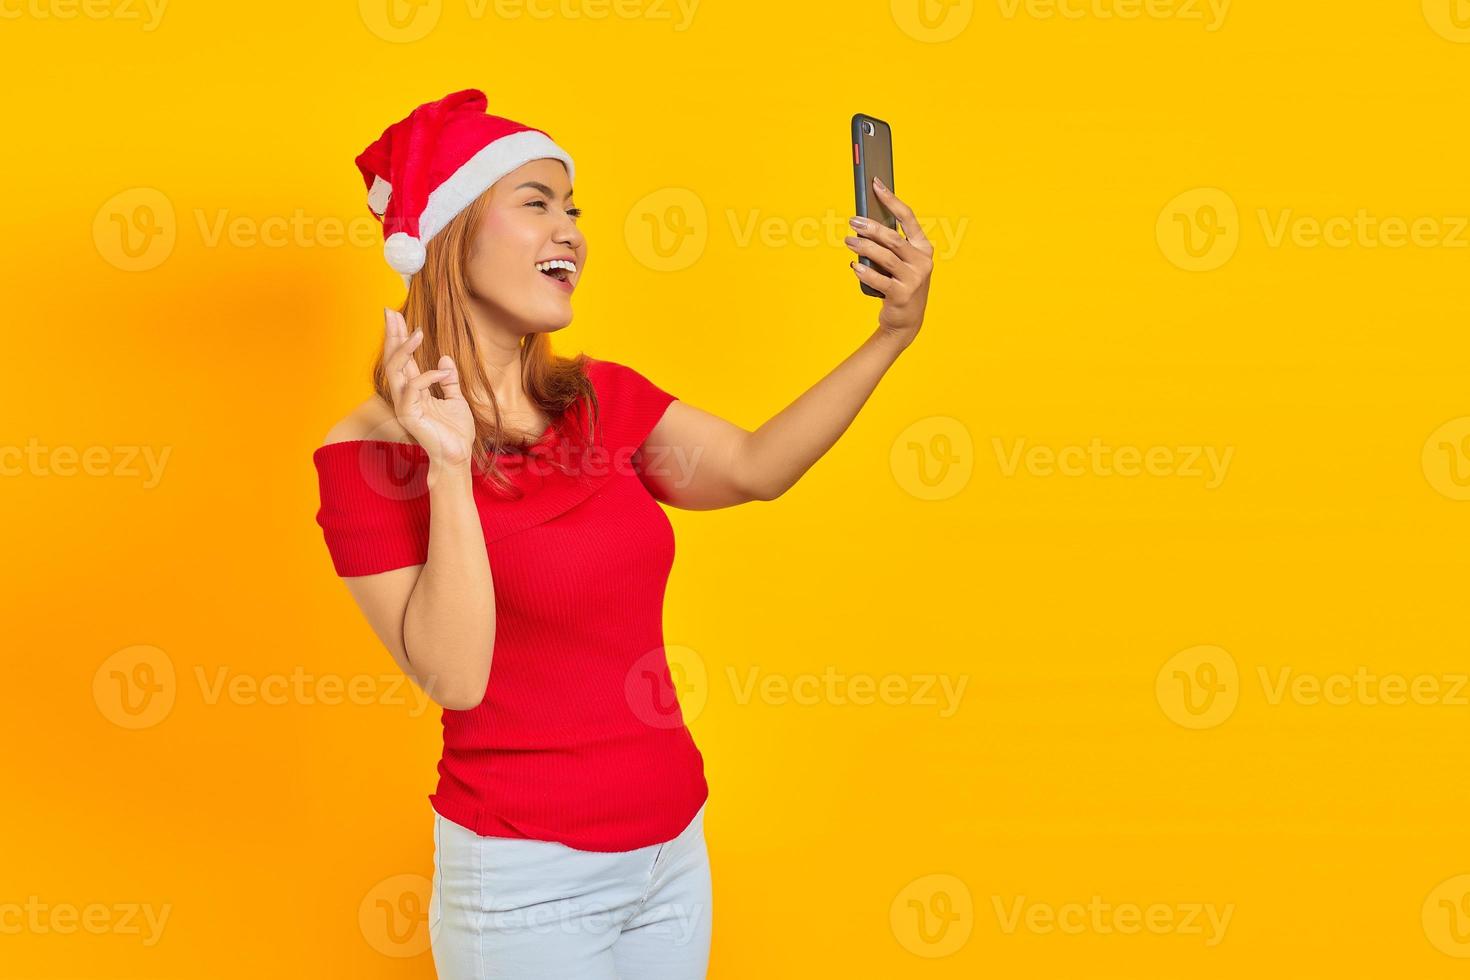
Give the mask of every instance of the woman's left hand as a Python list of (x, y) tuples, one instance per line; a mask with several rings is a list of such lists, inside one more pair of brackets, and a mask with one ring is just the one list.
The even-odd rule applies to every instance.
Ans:
[(874, 177), (874, 186), (880, 201), (897, 219), (904, 235), (876, 221), (855, 216), (849, 220), (856, 234), (844, 238), (845, 244), (859, 255), (867, 257), (877, 268), (865, 266), (855, 261), (850, 264), (860, 280), (883, 294), (883, 303), (879, 315), (879, 329), (906, 347), (914, 339), (923, 321), (931, 277), (933, 248), (921, 229), (911, 209)]

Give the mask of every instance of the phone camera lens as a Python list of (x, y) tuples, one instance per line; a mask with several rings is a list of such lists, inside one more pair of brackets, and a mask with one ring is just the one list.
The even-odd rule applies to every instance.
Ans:
[(874, 124), (870, 121), (864, 121), (863, 128), (865, 135), (874, 135)]

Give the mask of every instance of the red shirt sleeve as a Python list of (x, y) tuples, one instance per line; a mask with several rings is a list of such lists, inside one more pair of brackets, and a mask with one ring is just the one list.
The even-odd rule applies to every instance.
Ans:
[(677, 396), (658, 386), (638, 371), (617, 362), (593, 359), (587, 368), (589, 377), (597, 388), (607, 443), (610, 448), (640, 447), (672, 402), (678, 400)]
[(343, 577), (363, 576), (427, 561), (430, 519), (427, 486), (427, 453), (416, 444), (371, 440), (357, 440), (320, 446), (313, 455), (319, 479), (320, 506), (316, 516), (337, 574)]

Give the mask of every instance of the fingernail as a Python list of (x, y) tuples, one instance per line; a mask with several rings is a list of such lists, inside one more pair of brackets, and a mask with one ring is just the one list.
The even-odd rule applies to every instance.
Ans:
[(850, 246), (858, 244), (859, 239), (853, 236), (846, 236), (844, 239), (844, 243)]
[(855, 216), (849, 219), (849, 224), (855, 228), (861, 229), (866, 226), (866, 221), (863, 217)]
[(879, 178), (875, 176), (874, 179), (874, 183), (878, 188), (886, 190), (886, 185)]

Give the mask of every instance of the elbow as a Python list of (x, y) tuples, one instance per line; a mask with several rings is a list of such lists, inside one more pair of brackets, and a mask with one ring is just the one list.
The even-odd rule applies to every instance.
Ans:
[[(424, 669), (427, 665), (422, 663), (416, 664), (406, 642), (403, 647), (402, 660), (409, 674), (430, 699), (446, 710), (466, 711), (474, 709), (482, 703), (487, 693), (494, 644), (493, 639), (488, 646), (475, 648), (464, 655), (441, 656), (439, 661), (444, 670)], [(437, 645), (430, 641), (424, 641), (429, 645)]]
[(778, 484), (774, 481), (755, 478), (749, 478), (741, 482), (736, 489), (737, 495), (747, 501), (773, 501), (781, 497), (788, 488), (790, 484)]
[(773, 501), (781, 497), (786, 488), (770, 487), (757, 487), (749, 488), (745, 491), (746, 498), (751, 501), (759, 501), (768, 502)]
[(746, 433), (746, 437), (737, 444), (726, 470), (728, 476), (727, 483), (732, 486), (734, 496), (743, 502), (754, 501), (773, 501), (779, 498), (791, 484), (774, 478), (775, 474), (768, 472), (770, 467), (765, 465), (756, 457), (754, 446), (755, 433)]
[(428, 697), (446, 710), (466, 711), (478, 707), (485, 697), (488, 687), (488, 669), (482, 674), (471, 677), (464, 677), (457, 674), (451, 675), (433, 674), (416, 678)]
[(771, 501), (780, 497), (788, 487), (778, 485), (773, 481), (763, 478), (753, 471), (737, 467), (734, 478), (728, 480), (726, 484), (726, 494), (737, 502), (762, 501)]
[(447, 710), (466, 711), (476, 708), (483, 702), (487, 688), (487, 684), (469, 684), (461, 686), (453, 687), (436, 693), (431, 692), (429, 696)]

